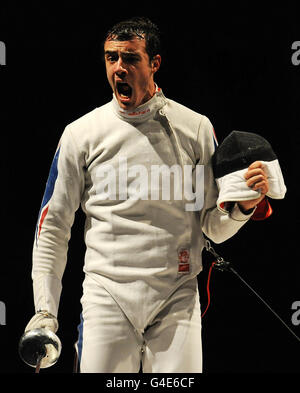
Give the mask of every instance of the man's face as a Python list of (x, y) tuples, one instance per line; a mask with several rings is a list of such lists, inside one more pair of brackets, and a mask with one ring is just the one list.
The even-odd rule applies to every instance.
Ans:
[(131, 110), (148, 101), (155, 93), (155, 86), (153, 78), (154, 73), (159, 69), (161, 59), (159, 55), (155, 56), (153, 60), (149, 63), (149, 57), (146, 51), (144, 39), (135, 38), (128, 41), (105, 40), (104, 51), (106, 70), (108, 81), (112, 89), (121, 108), (127, 110)]

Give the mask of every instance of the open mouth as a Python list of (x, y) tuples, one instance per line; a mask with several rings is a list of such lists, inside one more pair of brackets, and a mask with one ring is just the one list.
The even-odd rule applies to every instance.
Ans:
[(130, 99), (132, 94), (132, 88), (125, 82), (117, 82), (117, 91), (121, 99), (125, 101)]

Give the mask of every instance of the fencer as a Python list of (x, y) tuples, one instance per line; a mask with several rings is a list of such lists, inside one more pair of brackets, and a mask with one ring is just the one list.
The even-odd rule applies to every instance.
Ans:
[[(161, 64), (158, 28), (146, 18), (134, 18), (119, 23), (109, 30), (104, 41), (104, 55), (107, 78), (113, 93), (112, 100), (67, 125), (63, 132), (53, 159), (38, 219), (33, 249), (33, 264), (32, 271), (35, 313), (25, 330), (46, 327), (56, 332), (58, 328), (57, 318), (62, 287), (61, 283), (67, 260), (68, 243), (76, 211), (80, 206), (86, 216), (84, 239), (86, 247), (81, 317), (77, 344), (80, 372), (138, 372), (142, 363), (143, 372), (153, 373), (202, 372), (201, 320), (197, 276), (202, 269), (201, 253), (204, 246), (204, 234), (214, 242), (219, 243), (231, 238), (255, 213), (257, 205), (263, 201), (268, 189), (268, 180), (261, 165), (257, 163), (247, 171), (247, 186), (261, 190), (260, 196), (252, 200), (234, 202), (228, 211), (220, 211), (216, 205), (218, 190), (210, 163), (217, 144), (212, 124), (208, 118), (166, 97), (153, 79)], [(203, 202), (194, 208), (187, 208), (192, 202), (185, 193), (175, 195), (175, 168), (182, 177), (186, 168), (192, 168), (193, 190), (198, 180), (202, 184)], [(164, 181), (154, 182), (151, 176), (156, 168), (169, 169), (170, 190), (168, 197), (163, 197)], [(204, 176), (197, 176), (197, 168), (203, 168)], [(179, 68), (177, 79), (182, 78)]]

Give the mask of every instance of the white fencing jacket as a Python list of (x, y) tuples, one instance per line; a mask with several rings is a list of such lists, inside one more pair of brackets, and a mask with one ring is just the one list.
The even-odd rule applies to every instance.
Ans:
[[(84, 238), (86, 245), (84, 272), (105, 287), (137, 329), (143, 330), (168, 298), (181, 284), (197, 275), (202, 270), (201, 255), (204, 244), (203, 231), (213, 242), (220, 243), (234, 235), (251, 216), (243, 214), (236, 204), (230, 213), (219, 211), (216, 206), (218, 191), (212, 172), (211, 160), (216, 144), (213, 128), (208, 118), (189, 109), (165, 97), (159, 88), (151, 100), (132, 111), (125, 111), (120, 108), (115, 97), (108, 103), (95, 109), (68, 125), (63, 133), (53, 160), (37, 224), (33, 252), (33, 267), (32, 272), (35, 307), (36, 311), (41, 309), (57, 315), (62, 286), (61, 282), (67, 259), (68, 242), (76, 210), (81, 206), (86, 215)], [(185, 168), (192, 168), (193, 190), (204, 197), (193, 204), (192, 193), (178, 197), (174, 191), (176, 174), (170, 174), (170, 191), (168, 196), (168, 187), (150, 176), (156, 168), (174, 168), (183, 175)], [(161, 195), (162, 190), (167, 191), (165, 195)]]

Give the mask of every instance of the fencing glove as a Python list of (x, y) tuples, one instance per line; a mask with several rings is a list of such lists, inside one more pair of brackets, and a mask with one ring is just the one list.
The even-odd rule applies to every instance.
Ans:
[(40, 328), (45, 328), (50, 330), (55, 333), (58, 329), (58, 322), (56, 317), (46, 311), (38, 311), (31, 319), (27, 325), (25, 329), (25, 332), (35, 329)]

